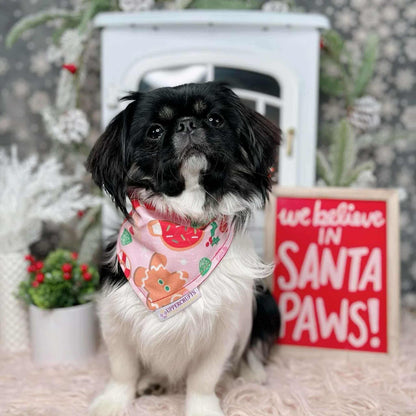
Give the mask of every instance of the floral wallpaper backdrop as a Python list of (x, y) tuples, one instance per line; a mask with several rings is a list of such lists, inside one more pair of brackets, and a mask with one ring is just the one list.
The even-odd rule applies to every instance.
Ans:
[[(376, 163), (376, 187), (400, 187), (406, 191), (406, 197), (401, 204), (401, 238), (402, 288), (404, 292), (416, 292), (416, 168), (416, 24), (416, 2), (412, 0), (306, 0), (296, 0), (296, 6), (307, 12), (321, 13), (329, 17), (332, 26), (346, 38), (352, 54), (358, 54), (368, 34), (375, 33), (380, 37), (379, 59), (368, 92), (382, 103), (380, 132), (388, 136), (400, 131), (399, 138), (391, 141), (378, 143), (366, 156), (373, 158)], [(6, 146), (16, 142), (22, 157), (38, 151), (43, 156), (49, 151), (52, 145), (44, 130), (40, 114), (41, 110), (53, 102), (59, 69), (53, 61), (48, 48), (52, 43), (53, 24), (27, 31), (11, 49), (5, 49), (4, 42), (6, 33), (20, 17), (48, 8), (76, 6), (80, 0), (9, 0), (0, 4), (0, 146)], [(87, 52), (88, 75), (84, 86), (81, 106), (87, 113), (92, 124), (91, 140), (98, 136), (100, 115), (99, 78), (99, 38), (97, 33)], [(321, 100), (320, 117), (321, 121), (335, 121), (341, 119), (343, 108), (335, 98)]]

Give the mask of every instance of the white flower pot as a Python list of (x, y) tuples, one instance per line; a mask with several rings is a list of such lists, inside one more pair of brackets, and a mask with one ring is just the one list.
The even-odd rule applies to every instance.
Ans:
[(69, 307), (45, 310), (30, 304), (29, 312), (30, 334), (33, 361), (39, 364), (78, 364), (86, 361), (93, 356), (97, 349), (98, 337), (98, 328), (94, 302), (91, 302), (86, 304)]

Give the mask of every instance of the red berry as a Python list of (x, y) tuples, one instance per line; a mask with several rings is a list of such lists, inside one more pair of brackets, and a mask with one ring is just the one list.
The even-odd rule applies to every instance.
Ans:
[(74, 74), (77, 70), (77, 69), (76, 65), (69, 63), (71, 64), (63, 64), (62, 67), (63, 68), (67, 70), (72, 74)]
[(34, 272), (35, 270), (36, 272), (36, 268), (35, 265), (31, 264), (31, 265), (27, 267), (27, 271), (30, 273)]
[(86, 273), (83, 273), (83, 276), (84, 280), (88, 281), (91, 280), (92, 276), (92, 274), (88, 272), (84, 272)]
[(44, 280), (44, 274), (42, 273), (38, 273), (36, 276), (36, 281), (40, 283), (42, 283)]
[(71, 274), (68, 272), (64, 272), (63, 274), (63, 278), (66, 280), (70, 280), (71, 278)]
[(63, 272), (71, 272), (72, 270), (72, 265), (70, 263), (67, 263), (63, 264), (61, 268)]
[(86, 264), (82, 264), (81, 263), (80, 268), (82, 272), (87, 272), (88, 268), (88, 265)]
[(40, 283), (39, 282), (35, 280), (35, 281), (32, 282), (32, 286), (36, 288), (37, 287), (38, 287)]
[(76, 252), (72, 252), (71, 255), (72, 259), (77, 260), (78, 258), (78, 253)]
[(23, 258), (26, 258), (24, 259), (31, 262), (32, 264), (35, 260), (35, 259), (32, 255), (28, 254), (30, 255), (27, 255)]
[(44, 264), (42, 261), (38, 261), (34, 264), (36, 268), (36, 270), (41, 270), (43, 268)]
[(79, 210), (77, 213), (77, 215), (80, 219), (81, 218), (84, 216), (85, 212), (83, 210)]

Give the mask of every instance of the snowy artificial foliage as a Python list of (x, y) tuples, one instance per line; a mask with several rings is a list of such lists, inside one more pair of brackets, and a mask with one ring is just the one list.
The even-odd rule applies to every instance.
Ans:
[(89, 123), (85, 114), (82, 110), (76, 108), (68, 110), (60, 115), (57, 115), (55, 111), (51, 108), (46, 108), (42, 114), (46, 129), (50, 137), (64, 144), (76, 143), (80, 143), (88, 136), (90, 127)]
[(154, 0), (119, 0), (119, 6), (122, 11), (129, 12), (137, 12), (141, 11), (150, 10), (154, 5)]
[(64, 32), (60, 40), (60, 48), (62, 52), (65, 62), (74, 62), (78, 60), (84, 49), (86, 39), (78, 30), (70, 29)]
[(47, 59), (49, 63), (57, 63), (62, 61), (63, 57), (62, 50), (59, 48), (54, 44), (53, 44), (48, 47), (46, 54)]
[(77, 92), (74, 81), (74, 76), (69, 72), (65, 70), (62, 70), (59, 77), (55, 102), (55, 106), (57, 110), (61, 113), (76, 107), (77, 97)]
[(287, 3), (280, 1), (267, 1), (267, 2), (263, 4), (262, 9), (263, 11), (270, 12), (277, 12), (284, 13), (289, 11), (289, 7)]
[(2, 253), (10, 253), (25, 249), (40, 238), (41, 226), (43, 221), (48, 221), (56, 223), (63, 223), (74, 217), (78, 211), (101, 204), (101, 198), (89, 195), (82, 195), (82, 185), (77, 182), (77, 177), (62, 174), (62, 164), (52, 157), (40, 163), (37, 156), (32, 156), (22, 161), (18, 160), (16, 147), (12, 147), (9, 155), (4, 150), (0, 150), (0, 249)]

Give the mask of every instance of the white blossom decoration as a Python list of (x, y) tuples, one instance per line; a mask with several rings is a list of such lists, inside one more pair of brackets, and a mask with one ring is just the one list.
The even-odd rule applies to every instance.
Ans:
[(81, 54), (83, 50), (85, 40), (85, 36), (81, 35), (78, 30), (66, 30), (63, 34), (60, 40), (60, 49), (63, 56), (64, 60), (68, 63), (76, 62)]
[(71, 109), (58, 116), (56, 114), (53, 109), (47, 108), (42, 114), (48, 134), (54, 139), (64, 144), (68, 144), (72, 142), (79, 143), (83, 141), (88, 135), (90, 127), (89, 123), (85, 114), (82, 110), (75, 108), (76, 109)]
[(84, 210), (89, 207), (96, 206), (101, 203), (101, 198), (82, 194), (82, 187), (76, 176), (70, 176), (62, 174), (62, 164), (52, 157), (40, 163), (37, 156), (32, 156), (25, 160), (19, 161), (17, 155), (17, 147), (11, 147), (10, 157), (2, 148), (0, 152), (0, 249), (3, 253), (27, 249), (28, 245), (38, 240), (40, 236), (42, 221), (50, 221), (56, 223), (63, 223), (74, 217), (79, 210)]
[(154, 0), (119, 0), (119, 6), (122, 11), (129, 12), (134, 12), (150, 10), (154, 5)]
[(280, 1), (269, 1), (265, 3), (264, 3), (262, 7), (262, 10), (268, 12), (277, 12), (284, 13), (289, 11), (289, 7), (287, 3)]

